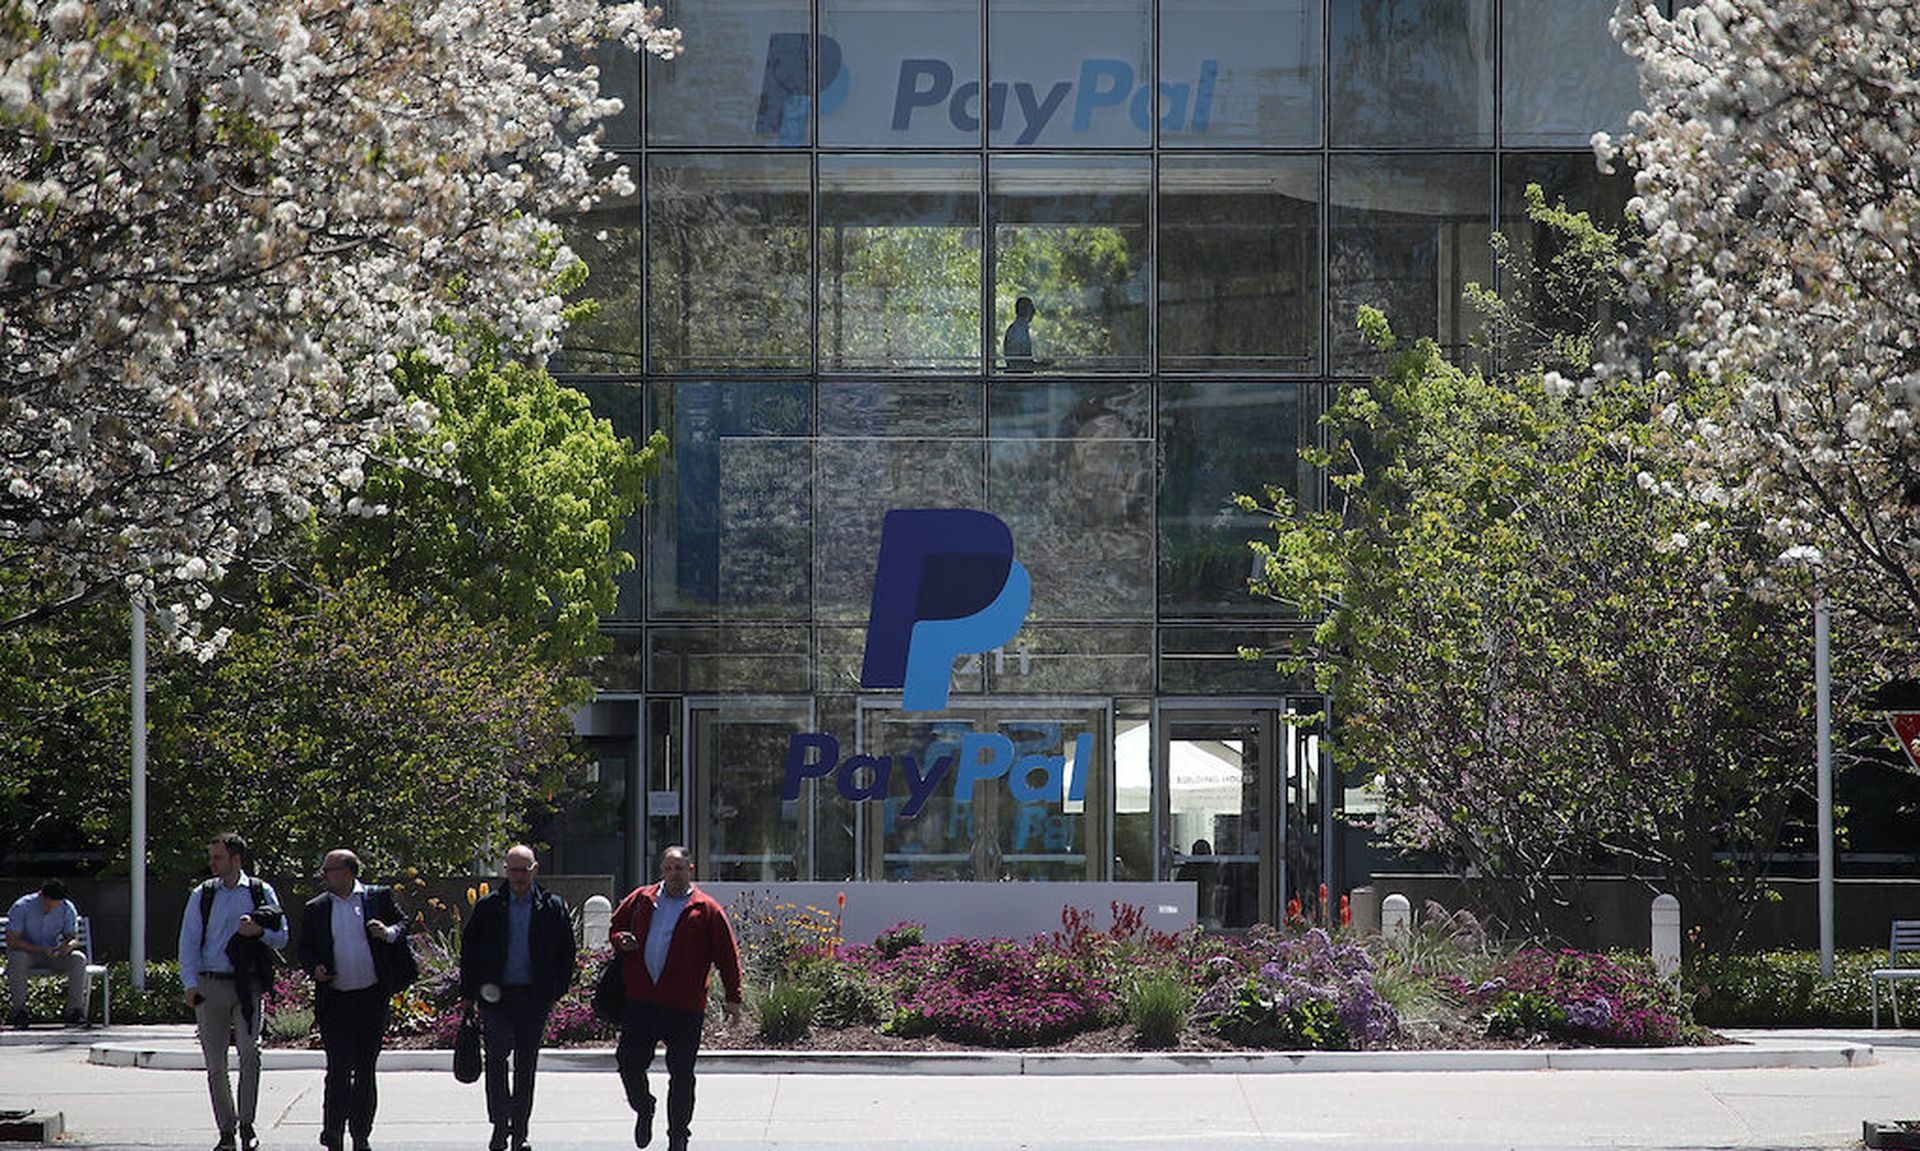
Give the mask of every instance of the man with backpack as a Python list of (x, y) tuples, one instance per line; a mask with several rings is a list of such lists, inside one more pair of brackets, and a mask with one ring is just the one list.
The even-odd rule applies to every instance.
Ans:
[(326, 889), (305, 904), (298, 950), (300, 965), (314, 981), (316, 1015), (326, 1059), (320, 1142), (327, 1151), (342, 1151), (343, 1136), (350, 1132), (354, 1151), (367, 1151), (377, 1104), (375, 1069), (390, 1014), (391, 997), (417, 980), (419, 971), (407, 939), (407, 921), (390, 887), (364, 885), (359, 878), (361, 864), (355, 852), (340, 848), (326, 853), (320, 875)]
[[(254, 1129), (261, 1067), (259, 1040), (263, 1016), (260, 1003), (268, 984), (261, 981), (261, 966), (267, 967), (269, 981), (273, 950), (286, 946), (288, 932), (280, 902), (271, 885), (243, 871), (249, 845), (237, 832), (224, 832), (208, 843), (208, 869), (213, 875), (189, 896), (179, 934), (179, 964), (187, 1003), (194, 1009), (214, 1116), (219, 1133), (216, 1151), (256, 1151), (259, 1143)], [(240, 1067), (237, 1103), (227, 1070), (228, 1045), (238, 1046)]]

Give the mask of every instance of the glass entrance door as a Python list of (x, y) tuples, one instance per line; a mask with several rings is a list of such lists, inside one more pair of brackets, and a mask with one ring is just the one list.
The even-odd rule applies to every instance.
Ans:
[(1207, 927), (1245, 927), (1261, 921), (1276, 922), (1276, 892), (1282, 887), (1276, 829), (1284, 825), (1283, 797), (1276, 785), (1276, 711), (1270, 708), (1195, 711), (1162, 709), (1158, 756), (1172, 879), (1196, 882), (1198, 920)]
[[(1110, 719), (1106, 701), (1010, 702), (979, 701), (937, 713), (906, 713), (894, 706), (862, 704), (859, 739), (863, 753), (891, 760), (884, 801), (868, 804), (867, 878), (905, 880), (1066, 880), (1105, 879), (1107, 827), (1087, 812), (1104, 810), (1109, 798)], [(1011, 767), (1004, 776), (977, 782), (961, 794), (954, 787), (968, 735), (1003, 737), (999, 750), (1031, 766), (1021, 780)], [(953, 762), (937, 782), (921, 788), (918, 800), (904, 758), (923, 779), (934, 763), (951, 755)], [(992, 755), (976, 746), (976, 759)]]
[(702, 878), (754, 882), (845, 878), (852, 874), (854, 831), (830, 780), (806, 779), (796, 800), (781, 800), (789, 742), (792, 734), (816, 730), (811, 699), (769, 699), (689, 700), (687, 718), (688, 777), (696, 787), (693, 828), (695, 863)]

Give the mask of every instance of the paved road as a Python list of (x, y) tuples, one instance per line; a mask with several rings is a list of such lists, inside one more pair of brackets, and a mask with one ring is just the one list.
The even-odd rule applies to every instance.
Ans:
[[(1392, 1072), (1260, 1075), (952, 1076), (708, 1074), (702, 1077), (693, 1146), (701, 1151), (875, 1151), (914, 1148), (996, 1151), (1193, 1148), (1211, 1151), (1424, 1147), (1455, 1151), (1567, 1148), (1844, 1148), (1858, 1139), (1861, 1120), (1920, 1116), (1920, 1046), (1882, 1032), (1875, 1062), (1860, 1068), (1691, 1071)], [(85, 1046), (0, 1046), (0, 1106), (63, 1111), (70, 1145), (91, 1148), (209, 1148), (213, 1142), (202, 1074), (88, 1064)], [(459, 1085), (441, 1071), (383, 1073), (377, 1151), (480, 1151), (488, 1133), (479, 1087)], [(631, 1147), (631, 1121), (616, 1079), (605, 1071), (543, 1074), (531, 1133), (538, 1151)], [(284, 1070), (265, 1075), (260, 1115), (263, 1149), (310, 1151), (317, 1143), (321, 1072)]]

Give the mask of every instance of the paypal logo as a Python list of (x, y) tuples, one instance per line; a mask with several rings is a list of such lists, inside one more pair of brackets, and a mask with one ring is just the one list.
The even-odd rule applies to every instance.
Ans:
[(866, 689), (902, 689), (905, 711), (941, 710), (947, 706), (953, 661), (957, 656), (988, 651), (1012, 639), (1024, 621), (1031, 599), (1031, 580), (1025, 568), (1014, 559), (1011, 532), (997, 516), (969, 509), (894, 509), (884, 519), (860, 684)]
[[(1089, 132), (1100, 115), (1124, 113), (1139, 130), (1146, 131), (1156, 115), (1163, 131), (1205, 133), (1210, 126), (1219, 62), (1206, 58), (1193, 81), (1148, 83), (1126, 59), (1085, 58), (1071, 76), (1041, 81), (996, 81), (983, 87), (981, 81), (957, 76), (951, 62), (934, 57), (912, 57), (899, 60), (889, 124), (897, 133), (911, 130), (917, 115), (942, 115), (957, 133), (978, 134), (983, 115), (992, 131), (1017, 128), (1016, 146), (1034, 145), (1062, 113), (1073, 132)], [(811, 105), (808, 85), (809, 47), (817, 41), (806, 33), (773, 33), (769, 37), (755, 127), (757, 134), (777, 136), (783, 144), (804, 144)], [(819, 114), (828, 116), (845, 102), (852, 70), (845, 66), (842, 45), (831, 36), (818, 36)]]

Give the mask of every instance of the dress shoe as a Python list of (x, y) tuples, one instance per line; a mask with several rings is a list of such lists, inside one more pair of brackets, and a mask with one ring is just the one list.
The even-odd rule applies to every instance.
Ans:
[(668, 1151), (688, 1151), (688, 1137), (684, 1135), (669, 1135)]
[(259, 1143), (255, 1130), (250, 1124), (241, 1124), (238, 1128), (239, 1151), (258, 1151)]
[(637, 1113), (634, 1128), (634, 1140), (636, 1147), (645, 1148), (650, 1145), (652, 1138), (652, 1112)]
[(494, 1125), (488, 1146), (488, 1151), (508, 1151), (509, 1141), (509, 1128), (507, 1124), (502, 1123)]

